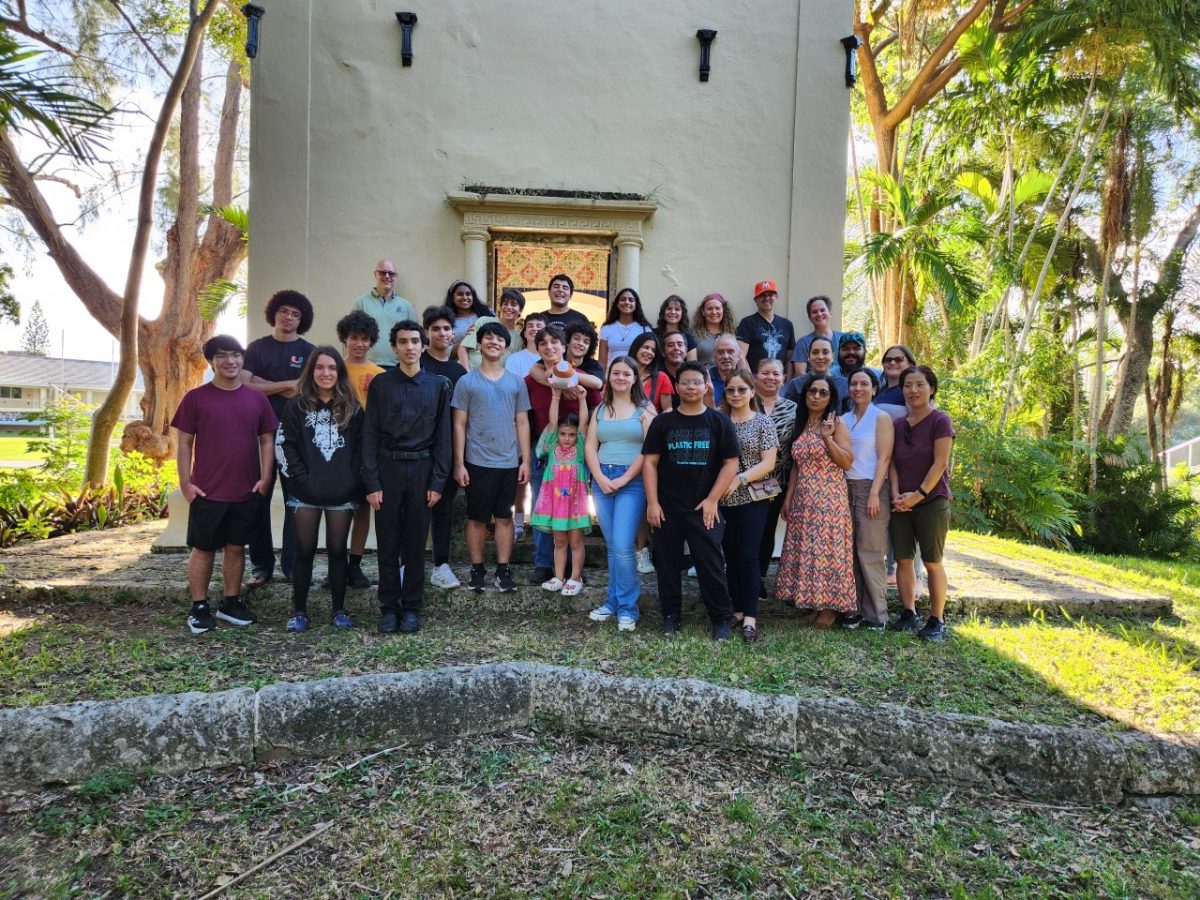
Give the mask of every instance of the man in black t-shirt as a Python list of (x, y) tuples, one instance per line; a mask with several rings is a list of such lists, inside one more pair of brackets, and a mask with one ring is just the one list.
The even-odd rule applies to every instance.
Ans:
[(737, 326), (736, 335), (742, 358), (751, 372), (756, 372), (758, 361), (768, 357), (776, 358), (787, 365), (795, 346), (794, 328), (790, 320), (774, 314), (774, 309), (778, 296), (775, 282), (771, 280), (757, 282), (754, 288), (754, 302), (758, 311), (742, 319)]
[[(243, 384), (266, 395), (277, 417), (281, 419), (288, 399), (294, 395), (299, 375), (314, 346), (300, 337), (313, 325), (313, 307), (306, 296), (295, 290), (280, 290), (271, 297), (265, 308), (265, 319), (273, 327), (273, 333), (250, 343), (246, 351), (241, 377)], [(265, 584), (273, 578), (275, 563), (270, 509), (274, 486), (273, 477), (263, 507), (263, 515), (249, 545), (251, 576), (248, 586), (252, 588)], [(280, 565), (285, 580), (290, 582), (295, 549), (293, 511), (285, 505), (289, 494), (286, 480), (280, 474), (280, 483), (285, 503)]]
[(552, 277), (548, 286), (548, 292), (550, 299), (550, 308), (543, 313), (547, 324), (555, 323), (561, 325), (564, 329), (573, 324), (588, 323), (588, 319), (584, 314), (569, 308), (569, 304), (574, 291), (573, 281), (568, 275), (560, 273)]
[(675, 386), (680, 397), (680, 408), (654, 416), (643, 445), (643, 477), (647, 500), (647, 521), (657, 530), (654, 540), (656, 573), (663, 618), (662, 628), (665, 635), (679, 632), (682, 595), (683, 544), (686, 540), (697, 572), (702, 598), (711, 620), (713, 640), (726, 640), (730, 634), (731, 605), (721, 542), (725, 525), (718, 512), (718, 503), (737, 476), (739, 461), (738, 445), (733, 425), (726, 416), (704, 405), (705, 370), (698, 362), (685, 362), (679, 369)]
[[(453, 396), (453, 388), (467, 370), (456, 360), (452, 359), (450, 353), (454, 340), (454, 312), (446, 306), (435, 306), (424, 310), (422, 323), (428, 335), (429, 344), (421, 356), (420, 365), (424, 371), (443, 376), (450, 382)], [(440, 499), (432, 509), (431, 522), (434, 567), (431, 576), (431, 583), (436, 587), (449, 590), (462, 586), (449, 566), (452, 509), (459, 486), (452, 471), (444, 483)]]

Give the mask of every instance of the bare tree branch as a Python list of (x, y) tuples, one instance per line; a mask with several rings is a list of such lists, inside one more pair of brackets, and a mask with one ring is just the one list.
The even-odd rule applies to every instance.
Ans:
[(110, 0), (111, 5), (115, 8), (127, 25), (132, 33), (163, 72), (169, 77), (173, 74), (171, 70), (150, 45), (148, 41), (128, 15), (118, 0)]
[(16, 19), (0, 17), (0, 26), (6, 27), (11, 31), (21, 34), (39, 43), (56, 52), (61, 53), (73, 59), (77, 59), (80, 54), (57, 41), (44, 32), (36, 30), (29, 25), (22, 7), (20, 18)]
[(77, 199), (82, 199), (82, 191), (80, 187), (73, 182), (64, 177), (60, 176), (44, 174), (34, 176), (36, 180), (61, 184), (69, 189)]

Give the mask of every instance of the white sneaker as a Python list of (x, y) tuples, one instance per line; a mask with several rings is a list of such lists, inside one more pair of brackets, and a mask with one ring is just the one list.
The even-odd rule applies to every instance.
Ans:
[(544, 591), (551, 592), (559, 592), (563, 589), (564, 583), (560, 578), (554, 577), (542, 583), (541, 587)]
[(637, 569), (640, 574), (653, 574), (655, 570), (650, 551), (648, 547), (636, 551)]
[(433, 586), (444, 589), (453, 589), (461, 587), (461, 583), (450, 568), (447, 563), (443, 563), (434, 568), (430, 579)]
[(591, 611), (588, 616), (591, 621), (600, 622), (605, 622), (613, 618), (615, 614), (606, 607), (601, 607)]
[(582, 582), (574, 579), (568, 579), (563, 586), (561, 590), (562, 596), (570, 597), (578, 595), (583, 590), (583, 586)]
[(636, 628), (636, 620), (628, 617), (620, 617), (618, 620), (618, 630), (624, 632), (633, 632)]

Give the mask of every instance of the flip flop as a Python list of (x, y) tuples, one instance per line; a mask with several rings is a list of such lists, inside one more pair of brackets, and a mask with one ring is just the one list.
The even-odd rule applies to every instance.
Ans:
[(254, 571), (247, 583), (247, 589), (254, 589), (262, 587), (271, 582), (273, 578), (273, 574), (268, 574), (261, 571)]

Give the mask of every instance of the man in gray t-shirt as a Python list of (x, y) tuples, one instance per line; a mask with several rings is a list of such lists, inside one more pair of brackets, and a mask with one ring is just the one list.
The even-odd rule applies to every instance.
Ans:
[(480, 326), (476, 338), (482, 364), (457, 381), (451, 402), (453, 420), (454, 477), (465, 490), (467, 505), (467, 544), (472, 566), (469, 588), (477, 592), (484, 590), (487, 525), (494, 517), (497, 560), (495, 584), (503, 593), (517, 588), (509, 569), (513, 540), (513, 506), (517, 484), (528, 481), (530, 446), (529, 410), (531, 406), (525, 381), (505, 369), (502, 360), (512, 336), (499, 321)]

